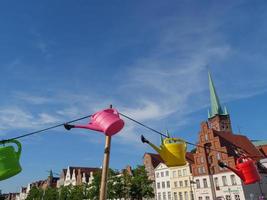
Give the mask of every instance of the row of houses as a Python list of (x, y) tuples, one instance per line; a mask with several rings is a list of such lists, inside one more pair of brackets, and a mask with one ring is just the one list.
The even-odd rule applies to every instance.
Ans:
[[(267, 199), (267, 141), (263, 141), (251, 140), (244, 135), (233, 133), (230, 116), (226, 108), (222, 108), (211, 77), (209, 73), (209, 84), (211, 104), (211, 108), (208, 115), (208, 119), (200, 124), (200, 130), (198, 134), (198, 140), (196, 143), (196, 148), (186, 154), (187, 164), (183, 166), (167, 167), (164, 162), (158, 154), (149, 153), (145, 153), (143, 157), (143, 161), (149, 177), (152, 180), (155, 194), (155, 199), (160, 200), (248, 200)], [(52, 172), (47, 180), (39, 181), (29, 184), (28, 187), (22, 189), (20, 193), (15, 195), (18, 200), (24, 200), (31, 187), (35, 185), (44, 189), (48, 187), (57, 187), (71, 185), (79, 185), (83, 183), (90, 183), (93, 177), (93, 173), (100, 168), (69, 167), (62, 170), (60, 177), (53, 177)], [(255, 184), (245, 185), (238, 175), (229, 170), (218, 165), (219, 161), (226, 163), (230, 167), (235, 168), (236, 162), (241, 155), (245, 155), (254, 159), (262, 180)]]
[(93, 179), (93, 175), (96, 171), (101, 170), (100, 168), (80, 167), (74, 167), (70, 166), (65, 169), (62, 169), (61, 173), (59, 177), (55, 177), (53, 174), (52, 169), (47, 179), (35, 181), (31, 183), (28, 184), (27, 187), (21, 187), (21, 189), (19, 193), (11, 193), (4, 196), (4, 199), (11, 200), (25, 200), (30, 192), (31, 188), (36, 187), (44, 190), (48, 188), (49, 187), (55, 188), (59, 188), (62, 186), (66, 186), (70, 185), (77, 186), (75, 185), (89, 184), (91, 183)]
[[(4, 199), (9, 200), (25, 200), (30, 192), (31, 188), (36, 187), (45, 190), (50, 187), (53, 188), (59, 188), (63, 186), (67, 186), (71, 185), (74, 186), (86, 184), (91, 184), (93, 180), (93, 176), (97, 171), (101, 170), (101, 168), (91, 167), (77, 167), (69, 166), (65, 169), (62, 169), (61, 174), (60, 172), (59, 177), (55, 177), (53, 174), (52, 170), (51, 170), (47, 179), (35, 181), (31, 183), (28, 184), (27, 187), (21, 187), (21, 189), (19, 193), (11, 193), (4, 195)], [(127, 172), (125, 173), (131, 174), (132, 170), (130, 166), (126, 166), (126, 168), (122, 170), (122, 173)]]
[[(209, 83), (211, 106), (210, 112), (208, 114), (208, 120), (204, 121), (200, 124), (200, 130), (198, 134), (198, 140), (196, 143), (196, 147), (191, 153), (187, 153), (187, 166), (167, 167), (159, 155), (148, 153), (144, 154), (144, 164), (150, 178), (154, 183), (155, 197), (159, 200), (213, 200), (217, 199), (234, 200), (240, 200), (267, 199), (267, 141), (249, 140), (245, 135), (233, 133), (230, 116), (226, 108), (221, 106), (218, 96), (216, 92), (212, 78), (209, 73)], [(225, 168), (221, 168), (218, 163), (222, 162), (235, 169), (237, 160), (242, 154), (250, 157), (257, 163), (257, 167), (261, 177), (261, 181), (255, 184), (245, 185), (238, 175), (231, 171)]]

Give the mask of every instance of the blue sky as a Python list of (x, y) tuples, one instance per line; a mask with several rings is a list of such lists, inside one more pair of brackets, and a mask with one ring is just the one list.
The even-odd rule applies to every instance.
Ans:
[[(180, 137), (196, 143), (200, 122), (207, 119), (207, 112), (209, 105), (207, 66), (211, 70), (218, 94), (223, 104), (227, 106), (231, 115), (234, 132), (240, 131), (252, 139), (266, 139), (266, 129), (267, 69), (266, 50), (267, 34), (267, 3), (263, 1), (252, 2), (244, 1), (127, 1), (88, 1), (84, 0), (68, 1), (6, 1), (0, 3), (0, 70), (0, 137), (4, 139), (26, 133), (86, 115), (105, 108), (111, 103), (121, 111), (161, 131), (168, 129), (173, 136)], [(61, 127), (40, 134), (22, 139), (23, 149), (21, 160), (23, 171), (18, 175), (0, 183), (0, 188), (4, 192), (19, 191), (20, 186), (26, 186), (29, 182), (46, 178), (50, 169), (59, 172), (68, 166), (85, 166), (98, 167), (102, 165), (104, 136), (94, 132), (76, 129), (68, 132)], [(158, 136), (126, 120), (126, 125), (123, 131), (112, 138), (112, 149), (110, 167), (120, 169), (129, 164), (134, 166), (142, 163), (143, 154), (152, 150), (140, 142), (140, 135), (144, 134), (147, 138), (156, 143), (161, 142)]]

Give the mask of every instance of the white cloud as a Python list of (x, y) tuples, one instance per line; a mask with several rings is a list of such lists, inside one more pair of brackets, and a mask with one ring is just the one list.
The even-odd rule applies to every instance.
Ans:
[(20, 92), (18, 93), (17, 94), (16, 92), (15, 97), (28, 103), (39, 105), (37, 104), (43, 104), (50, 103), (52, 102), (50, 98), (49, 97), (41, 96), (37, 96), (33, 95)]
[(15, 107), (5, 107), (0, 108), (0, 129), (8, 130), (23, 129), (37, 129), (42, 127), (42, 129), (44, 125), (52, 124), (56, 123), (60, 121), (60, 119), (47, 113), (41, 113), (36, 116), (31, 113), (30, 112), (14, 106)]

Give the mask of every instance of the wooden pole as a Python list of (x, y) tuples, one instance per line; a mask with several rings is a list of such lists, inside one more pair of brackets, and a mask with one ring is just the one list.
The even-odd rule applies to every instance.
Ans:
[[(102, 170), (101, 183), (100, 192), (100, 196), (99, 200), (106, 200), (107, 188), (108, 168), (109, 169), (110, 152), (111, 144), (111, 136), (105, 136), (105, 145), (104, 156)], [(110, 105), (110, 108), (112, 108), (112, 105)]]

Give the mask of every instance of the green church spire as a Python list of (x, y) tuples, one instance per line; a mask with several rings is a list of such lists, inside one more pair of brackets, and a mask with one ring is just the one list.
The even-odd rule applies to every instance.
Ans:
[(209, 84), (210, 96), (211, 109), (208, 113), (208, 117), (211, 118), (215, 116), (216, 115), (228, 115), (228, 112), (226, 108), (226, 106), (223, 110), (219, 100), (218, 96), (216, 92), (212, 78), (210, 72), (208, 71)]

